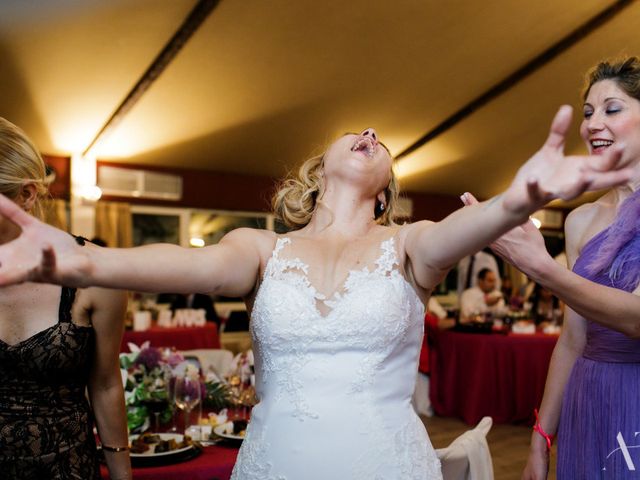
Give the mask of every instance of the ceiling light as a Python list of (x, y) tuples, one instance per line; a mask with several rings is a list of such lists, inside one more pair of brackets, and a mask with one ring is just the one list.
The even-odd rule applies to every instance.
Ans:
[(193, 248), (194, 247), (200, 248), (205, 246), (205, 242), (202, 238), (196, 237), (192, 237), (190, 240), (190, 244)]

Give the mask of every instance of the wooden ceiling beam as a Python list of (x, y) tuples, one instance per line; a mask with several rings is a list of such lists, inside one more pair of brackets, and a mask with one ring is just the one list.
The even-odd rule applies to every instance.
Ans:
[(482, 94), (471, 101), (395, 156), (396, 160), (406, 157), (456, 125), (476, 111), (496, 98), (573, 46), (599, 27), (620, 13), (623, 9), (632, 4), (635, 0), (618, 0), (577, 28), (560, 40), (511, 74)]
[(179, 28), (153, 61), (138, 81), (95, 136), (83, 152), (83, 156), (87, 155), (93, 147), (113, 129), (117, 126), (174, 59), (187, 42), (198, 29), (218, 4), (220, 0), (199, 0)]

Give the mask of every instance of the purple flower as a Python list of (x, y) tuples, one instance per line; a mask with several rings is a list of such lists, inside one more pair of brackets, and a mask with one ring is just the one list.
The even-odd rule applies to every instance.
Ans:
[(154, 368), (159, 366), (162, 359), (162, 353), (157, 349), (152, 347), (141, 350), (135, 361), (135, 363), (140, 365), (144, 365), (148, 372)]
[(170, 367), (173, 368), (175, 367), (184, 361), (184, 358), (180, 353), (176, 352), (171, 352), (168, 356), (166, 360)]

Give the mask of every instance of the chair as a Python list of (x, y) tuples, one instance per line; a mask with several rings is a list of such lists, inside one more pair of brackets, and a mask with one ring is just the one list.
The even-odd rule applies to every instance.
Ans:
[(494, 480), (494, 475), (491, 457), (486, 437), (492, 426), (492, 418), (487, 416), (482, 419), (475, 428), (464, 433), (455, 439), (448, 447), (436, 450), (437, 455), (441, 462), (442, 471), (444, 480)]
[(415, 411), (420, 415), (428, 417), (432, 417), (434, 414), (429, 395), (429, 377), (423, 373), (419, 372), (418, 373), (415, 390), (413, 396), (412, 401)]
[(221, 349), (195, 349), (193, 350), (185, 350), (181, 351), (182, 355), (186, 357), (195, 357), (199, 360), (203, 373), (205, 373), (211, 370), (221, 378), (225, 376), (230, 372), (233, 359), (233, 353), (227, 350)]

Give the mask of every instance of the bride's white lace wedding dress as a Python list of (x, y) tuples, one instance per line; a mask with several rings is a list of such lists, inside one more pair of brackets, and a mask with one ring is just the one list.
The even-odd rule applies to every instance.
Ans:
[(371, 268), (350, 271), (343, 288), (328, 300), (318, 293), (308, 279), (309, 267), (299, 259), (286, 256), (293, 239), (280, 236), (269, 261), (253, 307), (251, 329), (254, 344), (257, 390), (260, 401), (253, 410), (251, 420), (231, 480), (424, 480), (441, 479), (440, 465), (423, 424), (412, 408), (411, 400), (416, 380), (418, 359), (424, 324), (424, 308), (416, 293), (398, 270), (397, 256), (393, 237), (381, 243), (379, 257)]

